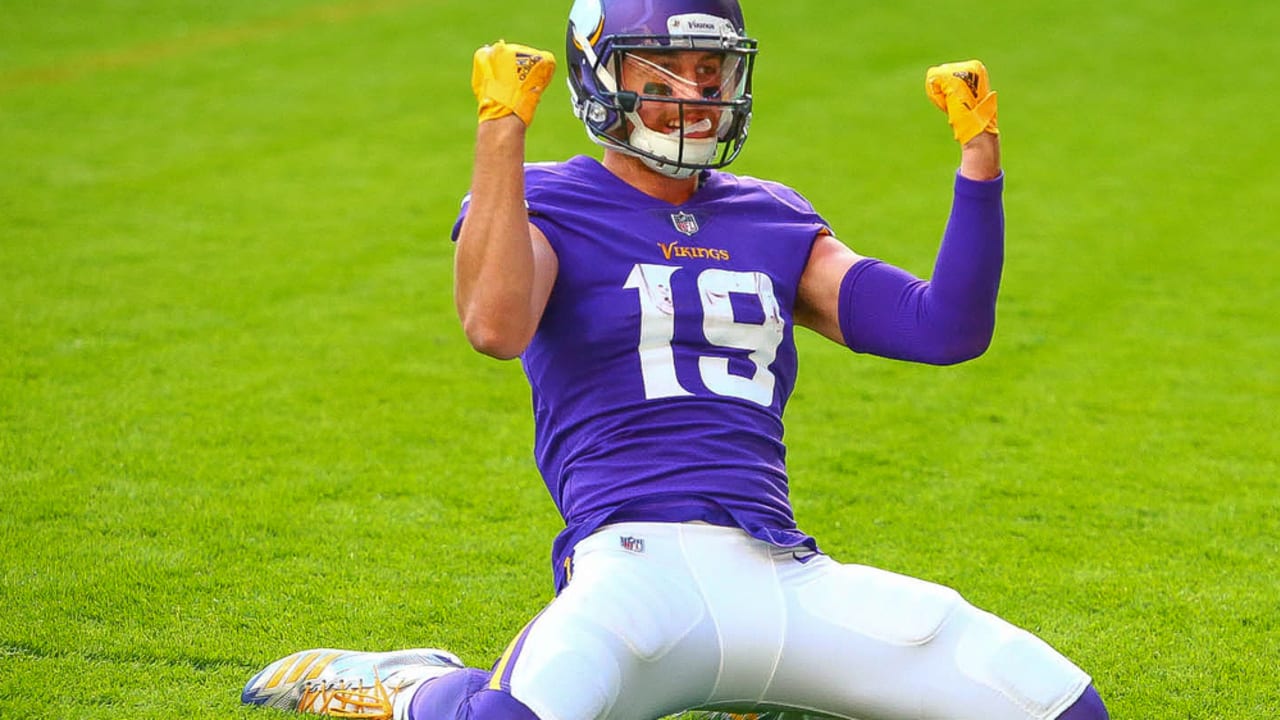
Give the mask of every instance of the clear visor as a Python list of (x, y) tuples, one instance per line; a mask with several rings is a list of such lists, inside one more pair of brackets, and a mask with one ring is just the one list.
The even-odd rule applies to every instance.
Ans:
[[(713, 36), (699, 35), (620, 35), (607, 38), (597, 57), (585, 52), (602, 92), (600, 102), (585, 110), (589, 130), (600, 144), (639, 157), (657, 171), (675, 177), (689, 177), (698, 170), (723, 167), (736, 158), (744, 142), (751, 115), (751, 76), (757, 45), (753, 39), (730, 35)], [(607, 122), (607, 127), (592, 126)]]
[(740, 52), (654, 48), (621, 53), (621, 90), (638, 93), (641, 99), (716, 104), (737, 102), (745, 95), (747, 84), (747, 58)]

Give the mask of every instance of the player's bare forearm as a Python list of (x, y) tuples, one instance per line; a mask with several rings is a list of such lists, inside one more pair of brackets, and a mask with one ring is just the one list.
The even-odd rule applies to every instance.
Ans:
[(556, 273), (556, 258), (545, 238), (529, 221), (525, 205), (524, 184), (525, 135), (542, 94), (555, 70), (556, 60), (552, 53), (500, 40), (477, 50), (473, 56), (471, 84), (477, 100), (478, 124), (475, 161), (469, 206), (459, 232), (455, 258), (455, 305), (468, 341), (479, 351), (504, 360), (518, 356), (529, 343), (538, 324)]
[(988, 132), (983, 132), (978, 135), (963, 145), (960, 173), (963, 177), (973, 180), (983, 181), (992, 180), (998, 177), (1001, 173), (999, 136)]
[(476, 154), (469, 209), (460, 230), (455, 255), (455, 305), (466, 336), (473, 347), (486, 354), (505, 359), (518, 356), (532, 336), (537, 320), (533, 315), (536, 261), (534, 242), (524, 202), (524, 151), (526, 126), (517, 116), (511, 115), (503, 118), (482, 122), (477, 129)]

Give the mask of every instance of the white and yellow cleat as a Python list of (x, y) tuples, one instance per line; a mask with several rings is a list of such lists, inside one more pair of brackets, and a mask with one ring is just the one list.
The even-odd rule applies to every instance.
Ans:
[(418, 649), (378, 653), (346, 651), (333, 649), (316, 649), (295, 653), (270, 664), (248, 681), (242, 692), (242, 703), (310, 714), (370, 720), (407, 720), (409, 700), (422, 682), (462, 668), (463, 664), (456, 656), (442, 650)]

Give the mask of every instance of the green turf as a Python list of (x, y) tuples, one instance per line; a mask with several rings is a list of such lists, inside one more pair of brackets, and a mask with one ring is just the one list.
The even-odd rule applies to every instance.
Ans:
[[(449, 228), (468, 181), (474, 119), (467, 81), (472, 48), (497, 36), (558, 49), (568, 4), (426, 0), (224, 0), (217, 2), (9, 2), (0, 7), (0, 610), (0, 718), (260, 718), (237, 705), (240, 686), (259, 665), (304, 646), (444, 646), (483, 666), (549, 597), (547, 545), (560, 526), (531, 463), (527, 391), (518, 368), (469, 351), (451, 314)], [(807, 335), (787, 430), (798, 516), (832, 554), (954, 585), (973, 601), (1039, 633), (1093, 673), (1116, 718), (1280, 718), (1280, 482), (1277, 424), (1280, 118), (1272, 111), (1278, 6), (1268, 0), (1132, 2), (840, 3), (748, 2), (748, 20), (762, 44), (752, 138), (734, 170), (784, 180), (806, 193), (854, 248), (927, 274), (946, 210), (957, 150), (922, 90), (925, 66), (976, 55), (987, 61), (1001, 98), (1009, 242), (997, 338), (987, 357), (954, 369), (925, 368), (856, 356)], [(591, 151), (558, 83), (549, 91), (529, 142), (533, 160)]]

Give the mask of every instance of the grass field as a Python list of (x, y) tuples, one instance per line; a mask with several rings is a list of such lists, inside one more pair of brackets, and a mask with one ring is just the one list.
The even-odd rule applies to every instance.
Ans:
[[(240, 685), (262, 664), (301, 647), (445, 647), (484, 667), (550, 595), (548, 544), (560, 525), (531, 462), (528, 393), (517, 365), (487, 360), (468, 349), (451, 312), (449, 229), (469, 180), (474, 114), (468, 83), (472, 48), (497, 37), (560, 49), (568, 3), (432, 0), (54, 0), (0, 3), (0, 629), (0, 718), (265, 718), (238, 706)], [(747, 1), (748, 23), (762, 44), (752, 138), (734, 170), (788, 182), (807, 195), (854, 248), (927, 275), (946, 211), (958, 150), (922, 90), (927, 65), (975, 56), (987, 61), (999, 96), (1007, 181), (1008, 253), (995, 346), (982, 360), (943, 370), (856, 356), (807, 334), (787, 428), (797, 516), (831, 554), (953, 585), (974, 602), (1042, 635), (1093, 674), (1116, 719), (1280, 719), (1280, 437), (1277, 432), (1280, 354), (1280, 120), (1274, 59), (1280, 7), (1269, 0), (889, 3)], [(529, 142), (532, 160), (592, 152), (558, 82), (548, 93)]]

